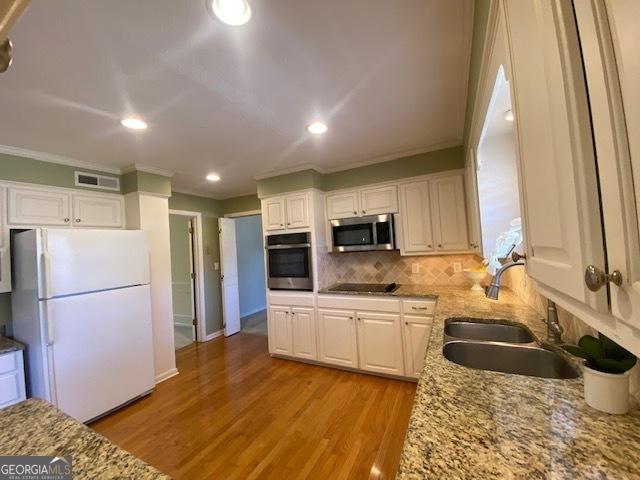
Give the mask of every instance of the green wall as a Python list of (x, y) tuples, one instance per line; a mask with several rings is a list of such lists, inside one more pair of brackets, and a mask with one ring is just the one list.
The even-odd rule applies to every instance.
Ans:
[(258, 193), (260, 197), (310, 188), (315, 188), (324, 191), (355, 187), (440, 172), (464, 167), (463, 147), (459, 146), (403, 157), (388, 161), (331, 173), (323, 175), (314, 170), (306, 170), (264, 179), (258, 181)]
[(222, 214), (226, 214), (253, 211), (262, 209), (260, 200), (256, 194), (252, 195), (248, 195), (222, 200), (220, 202)]
[(481, 66), (482, 54), (487, 27), (491, 0), (475, 0), (472, 41), (467, 98), (464, 133), (464, 143), (467, 143), (472, 119), (473, 107), (475, 101)]
[(122, 178), (121, 185), (123, 193), (140, 192), (153, 193), (168, 196), (172, 195), (171, 186), (171, 181), (168, 177), (141, 171), (132, 171), (123, 175)]

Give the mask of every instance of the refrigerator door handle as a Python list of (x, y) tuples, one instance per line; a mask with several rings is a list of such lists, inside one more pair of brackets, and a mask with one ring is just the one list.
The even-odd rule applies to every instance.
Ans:
[(41, 265), (42, 271), (41, 280), (41, 298), (47, 299), (51, 297), (51, 266), (52, 260), (51, 255), (47, 252), (43, 252), (41, 255)]
[(49, 302), (44, 302), (44, 319), (46, 331), (46, 345), (49, 346), (53, 345), (55, 338), (53, 319), (54, 317), (52, 310), (54, 306)]

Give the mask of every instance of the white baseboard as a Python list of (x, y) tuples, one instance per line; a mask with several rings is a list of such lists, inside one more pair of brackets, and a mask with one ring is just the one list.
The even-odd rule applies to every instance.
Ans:
[(155, 383), (158, 384), (170, 378), (179, 374), (179, 372), (177, 368), (174, 368), (155, 376)]
[(224, 334), (224, 330), (220, 329), (222, 330), (219, 330), (207, 335), (204, 339), (203, 342), (206, 342), (212, 340), (221, 336)]
[(246, 313), (245, 312), (242, 316), (241, 314), (241, 318), (246, 318), (244, 317), (250, 316), (261, 311), (266, 310), (266, 306), (263, 306)]

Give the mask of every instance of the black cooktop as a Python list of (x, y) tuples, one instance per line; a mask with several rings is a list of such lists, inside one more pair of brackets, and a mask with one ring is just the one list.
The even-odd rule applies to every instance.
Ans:
[(352, 283), (342, 283), (333, 286), (329, 288), (330, 291), (349, 292), (359, 292), (366, 293), (370, 292), (375, 293), (389, 293), (395, 291), (398, 287), (397, 283), (383, 284)]

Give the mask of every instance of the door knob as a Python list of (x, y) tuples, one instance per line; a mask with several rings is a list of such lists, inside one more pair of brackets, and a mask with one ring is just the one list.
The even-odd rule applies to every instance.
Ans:
[(593, 265), (589, 265), (585, 271), (585, 282), (590, 291), (596, 292), (607, 283), (612, 283), (618, 286), (622, 286), (622, 275), (619, 270), (614, 270), (611, 274), (607, 274), (602, 270)]

